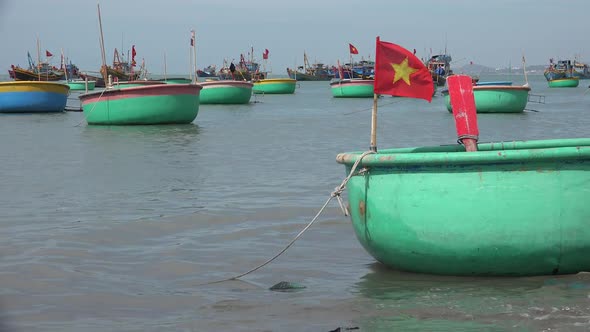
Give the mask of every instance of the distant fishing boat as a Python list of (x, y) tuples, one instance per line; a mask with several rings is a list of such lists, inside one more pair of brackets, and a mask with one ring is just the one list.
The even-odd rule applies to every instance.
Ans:
[(220, 69), (218, 73), (218, 77), (222, 80), (239, 80), (250, 81), (258, 79), (262, 79), (266, 77), (266, 73), (262, 72), (259, 63), (255, 62), (253, 55), (253, 49), (252, 49), (250, 58), (246, 59), (243, 53), (240, 56), (240, 60), (238, 64), (235, 64), (231, 61), (230, 64), (224, 63), (224, 66)]
[(250, 101), (254, 84), (250, 82), (231, 80), (217, 80), (215, 81), (207, 81), (198, 83), (203, 87), (200, 93), (200, 104), (246, 104)]
[(287, 72), (289, 77), (298, 81), (330, 81), (334, 76), (334, 72), (327, 67), (321, 63), (315, 63), (310, 65), (306, 54), (304, 51), (304, 65), (300, 66), (296, 69), (287, 68)]
[(587, 65), (576, 60), (559, 60), (555, 63), (553, 59), (550, 59), (550, 63), (548, 67), (544, 70), (544, 75), (547, 81), (551, 81), (560, 79), (573, 77), (580, 79), (586, 79), (590, 78), (590, 71), (588, 65)]
[(447, 77), (453, 74), (450, 64), (452, 60), (451, 56), (447, 54), (439, 54), (437, 55), (433, 55), (425, 64), (432, 76), (433, 81), (439, 86), (444, 86), (446, 82)]
[(579, 62), (575, 59), (573, 62), (572, 70), (573, 68), (572, 75), (580, 79), (590, 79), (590, 69), (588, 65), (584, 63)]
[[(29, 67), (26, 69), (18, 66), (12, 65), (9, 71), (9, 76), (16, 81), (56, 81), (63, 80), (65, 76), (65, 71), (52, 66), (47, 62), (38, 61), (38, 65), (34, 62), (29, 52), (27, 52), (27, 56), (29, 64)], [(50, 54), (52, 53), (46, 52)]]
[(373, 85), (375, 80), (369, 79), (334, 79), (330, 84), (330, 86), (333, 97), (338, 98), (368, 98), (373, 97), (374, 91)]
[(53, 82), (35, 81), (15, 81), (13, 82), (0, 82), (0, 113), (26, 113), (49, 112), (63, 112), (65, 108), (70, 88), (65, 84)]
[(202, 69), (197, 70), (197, 76), (200, 77), (206, 78), (211, 77), (217, 77), (218, 73), (217, 75), (216, 66), (214, 65), (209, 65), (209, 66)]
[[(531, 89), (528, 85), (518, 86), (511, 86), (512, 82), (490, 82), (490, 84), (483, 82), (478, 82), (473, 88), (473, 92), (477, 113), (518, 113), (523, 112), (526, 107)], [(452, 113), (449, 90), (445, 89), (440, 92), (445, 98), (445, 102), (447, 110)]]
[(253, 92), (255, 94), (293, 94), (295, 90), (296, 86), (296, 80), (291, 78), (267, 78), (254, 81)]
[[(86, 72), (80, 74), (81, 79), (87, 79), (90, 81), (96, 81), (95, 86), (98, 87), (105, 87), (106, 83), (104, 77), (112, 76), (113, 80), (128, 81), (138, 80), (141, 76), (142, 70), (134, 70), (135, 62), (132, 58), (132, 62), (124, 61), (119, 54), (118, 50), (115, 48), (114, 50), (112, 66), (106, 66), (101, 68), (101, 73), (99, 74), (93, 75)], [(132, 50), (133, 54), (135, 52), (135, 48), (133, 46)], [(106, 70), (106, 75), (102, 72)]]
[(565, 78), (549, 80), (548, 82), (548, 86), (552, 88), (569, 87), (578, 87), (580, 79), (577, 77), (565, 77)]

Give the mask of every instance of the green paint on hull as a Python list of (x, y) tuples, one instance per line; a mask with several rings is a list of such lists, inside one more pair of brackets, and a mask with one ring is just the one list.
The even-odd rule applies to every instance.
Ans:
[[(429, 147), (384, 150), (364, 158), (358, 169), (367, 168), (367, 173), (353, 176), (347, 184), (352, 223), (357, 237), (364, 248), (376, 259), (386, 265), (398, 269), (422, 273), (445, 275), (486, 275), (509, 276), (568, 274), (590, 270), (590, 205), (587, 200), (590, 193), (590, 138), (480, 144), (480, 151), (466, 153), (461, 146)], [(338, 162), (345, 164), (348, 172), (360, 153), (338, 155)]]
[(554, 87), (578, 87), (579, 83), (579, 79), (571, 78), (565, 78), (567, 79), (562, 79), (552, 80), (548, 81), (548, 86), (553, 88)]
[(296, 84), (296, 79), (266, 79), (254, 83), (253, 92), (255, 94), (292, 94), (295, 92)]
[(205, 87), (201, 90), (200, 95), (200, 104), (246, 104), (250, 101), (252, 93), (252, 86), (239, 86), (221, 85), (219, 86), (215, 86)]
[(357, 84), (353, 85), (345, 84), (339, 85), (341, 84), (331, 84), (331, 89), (333, 97), (338, 98), (366, 98), (373, 97), (374, 93), (374, 88), (372, 83), (370, 84), (362, 84), (364, 85)]
[[(506, 86), (505, 88), (500, 87), (492, 88), (489, 86), (482, 86), (473, 89), (477, 113), (522, 113), (527, 105), (529, 93), (530, 89), (520, 89), (517, 87)], [(444, 90), (443, 93), (447, 110), (452, 112), (448, 90)]]
[[(86, 85), (85, 81), (68, 81), (67, 84), (70, 88), (70, 90), (79, 90), (86, 91)], [(94, 90), (96, 81), (88, 81), (87, 88), (88, 91)]]
[(197, 115), (199, 110), (199, 93), (192, 95), (182, 95), (142, 96), (133, 98), (117, 99), (112, 100), (107, 97), (95, 103), (90, 103), (83, 105), (83, 110), (86, 120), (89, 125), (143, 125), (166, 124), (187, 124), (193, 122)]

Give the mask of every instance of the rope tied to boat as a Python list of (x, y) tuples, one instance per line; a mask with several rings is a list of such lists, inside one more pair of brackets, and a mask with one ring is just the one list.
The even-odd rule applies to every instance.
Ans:
[(196, 287), (201, 286), (215, 284), (238, 279), (256, 271), (270, 263), (280, 256), (298, 240), (302, 236), (304, 232), (308, 230), (323, 212), (331, 200), (335, 197), (337, 198), (341, 208), (345, 215), (348, 216), (348, 211), (342, 202), (341, 195), (350, 179), (356, 174), (356, 169), (366, 155), (377, 153), (369, 150), (362, 153), (352, 166), (348, 175), (342, 182), (331, 194), (327, 201), (323, 205), (315, 216), (285, 247), (272, 257), (261, 264), (243, 273), (227, 278), (219, 280), (197, 284)]
[(99, 98), (98, 98), (96, 103), (94, 103), (92, 107), (88, 113), (88, 114), (85, 115), (85, 119), (81, 121), (76, 125), (73, 127), (77, 127), (81, 125), (85, 120), (92, 112), (95, 108), (98, 103), (102, 97), (105, 91), (109, 90), (105, 87), (101, 93), (100, 92)]
[(345, 189), (346, 185), (350, 179), (355, 173), (356, 169), (364, 157), (370, 154), (374, 154), (374, 151), (369, 150), (364, 152), (355, 162), (352, 167), (348, 175), (342, 182), (331, 194), (331, 198), (336, 197), (340, 207), (344, 215), (345, 216), (349, 216), (349, 212), (347, 208), (344, 204), (341, 195)]

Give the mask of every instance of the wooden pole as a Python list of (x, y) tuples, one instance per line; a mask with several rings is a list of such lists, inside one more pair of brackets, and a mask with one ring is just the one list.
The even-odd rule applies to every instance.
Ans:
[(38, 81), (41, 81), (41, 77), (40, 72), (41, 68), (40, 57), (40, 47), (39, 38), (37, 35), (37, 65), (38, 77)]
[(166, 52), (164, 52), (164, 80), (167, 81), (167, 65), (166, 56)]
[(193, 69), (194, 71), (195, 83), (199, 82), (198, 81), (197, 64), (196, 44), (196, 34), (195, 30), (192, 30), (192, 36), (194, 41), (193, 44), (193, 49), (194, 65)]
[(374, 152), (377, 152), (376, 136), (377, 128), (377, 123), (378, 95), (374, 93), (373, 100), (372, 116), (371, 123), (371, 133), (370, 146), (370, 150)]
[(100, 36), (101, 58), (102, 61), (101, 72), (106, 85), (108, 81), (106, 59), (103, 33), (101, 17), (100, 6), (98, 2), (97, 1), (97, 5), (99, 24)]
[(526, 69), (526, 63), (524, 54), (524, 50), (523, 52), (522, 59), (523, 64), (523, 68), (525, 81), (525, 85), (527, 86), (529, 85), (528, 83), (528, 79)]
[(193, 73), (192, 56), (192, 47), (193, 46), (189, 47), (189, 77), (191, 81), (191, 82), (195, 83), (195, 80), (193, 80)]

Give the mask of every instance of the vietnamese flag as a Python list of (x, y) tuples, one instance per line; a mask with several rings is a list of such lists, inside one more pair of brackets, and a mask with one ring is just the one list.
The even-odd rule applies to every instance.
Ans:
[(263, 59), (268, 59), (269, 51), (268, 49), (265, 49), (265, 52), (263, 52)]
[(358, 54), (358, 51), (356, 47), (349, 43), (349, 46), (350, 54)]
[(54, 55), (52, 53), (47, 50), (46, 51), (46, 55), (47, 57), (51, 57)]
[(389, 42), (381, 42), (377, 36), (375, 70), (374, 93), (405, 97), (425, 99), (431, 102), (434, 89), (433, 81), (430, 73), (423, 63), (411, 52), (400, 46)]

